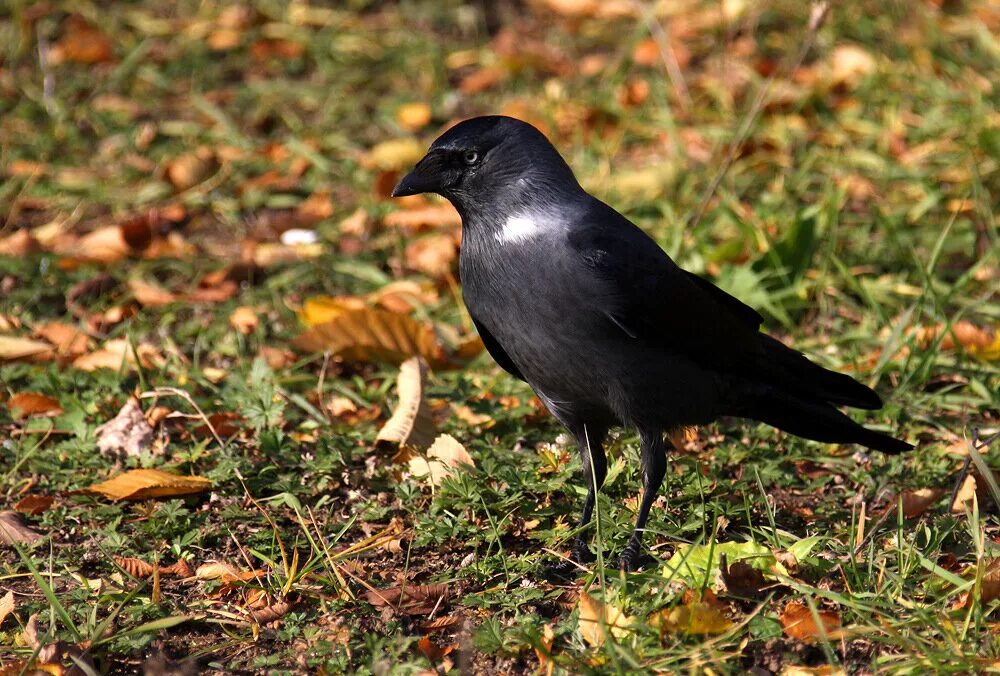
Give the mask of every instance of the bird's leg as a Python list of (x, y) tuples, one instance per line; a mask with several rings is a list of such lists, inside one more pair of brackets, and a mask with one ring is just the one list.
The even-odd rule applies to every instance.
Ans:
[(628, 572), (639, 568), (643, 534), (652, 504), (656, 498), (666, 471), (666, 452), (662, 432), (658, 430), (654, 432), (640, 430), (641, 446), (641, 457), (643, 473), (643, 493), (634, 531), (620, 559), (620, 566)]
[(573, 559), (579, 563), (589, 563), (595, 559), (589, 548), (588, 539), (584, 534), (584, 529), (589, 525), (597, 498), (597, 493), (604, 483), (607, 472), (607, 461), (603, 446), (605, 431), (582, 425), (579, 431), (575, 433), (582, 459), (584, 479), (587, 483), (588, 490), (578, 528), (579, 532), (575, 540), (573, 548)]

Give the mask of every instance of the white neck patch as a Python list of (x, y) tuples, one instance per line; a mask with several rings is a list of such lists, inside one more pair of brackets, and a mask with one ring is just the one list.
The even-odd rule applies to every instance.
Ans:
[(507, 219), (500, 231), (495, 234), (495, 238), (501, 245), (516, 244), (522, 244), (538, 236), (542, 231), (540, 226), (532, 219), (521, 216), (512, 216)]

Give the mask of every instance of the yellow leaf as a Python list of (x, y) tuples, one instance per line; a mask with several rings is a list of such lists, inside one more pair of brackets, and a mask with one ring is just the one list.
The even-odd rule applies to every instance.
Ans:
[(423, 394), (426, 381), (427, 369), (426, 362), (414, 356), (401, 364), (397, 382), (398, 403), (391, 417), (378, 432), (375, 443), (385, 443), (423, 448), (432, 442), (436, 433), (434, 421), (430, 409), (425, 400)]
[(368, 165), (381, 170), (397, 170), (408, 169), (423, 157), (425, 150), (425, 146), (414, 138), (407, 137), (383, 141), (372, 148), (366, 158)]
[(335, 320), (348, 311), (364, 309), (366, 305), (362, 299), (348, 296), (335, 297), (327, 296), (316, 296), (305, 300), (299, 314), (300, 319), (306, 326), (311, 327)]
[(722, 614), (718, 606), (704, 600), (697, 600), (692, 596), (686, 603), (667, 610), (658, 611), (649, 617), (650, 625), (659, 628), (661, 632), (695, 635), (703, 635), (720, 634), (729, 630), (733, 625), (732, 621)]
[(92, 371), (102, 368), (117, 370), (125, 366), (131, 368), (135, 365), (137, 352), (139, 363), (145, 368), (160, 367), (163, 363), (163, 358), (153, 345), (142, 343), (137, 346), (135, 351), (126, 339), (120, 338), (107, 341), (101, 348), (93, 352), (81, 356), (73, 361), (73, 366), (86, 371)]
[(578, 603), (579, 617), (579, 630), (584, 640), (593, 647), (600, 647), (606, 640), (608, 631), (619, 637), (625, 634), (632, 619), (626, 615), (618, 608), (612, 604), (604, 603), (595, 599), (585, 592), (580, 595)]
[(171, 497), (195, 494), (207, 491), (212, 488), (212, 481), (203, 477), (178, 475), (155, 469), (133, 469), (118, 475), (108, 480), (86, 488), (82, 492), (101, 494), (114, 501), (125, 500), (144, 500), (163, 497)]
[(398, 123), (408, 131), (414, 132), (419, 130), (428, 124), (431, 120), (432, 116), (432, 111), (426, 103), (418, 102), (401, 105), (396, 112), (396, 118)]
[(462, 444), (449, 435), (443, 434), (438, 437), (429, 448), (424, 456), (412, 456), (409, 461), (409, 470), (414, 476), (422, 477), (433, 486), (438, 486), (445, 477), (450, 476), (455, 468), (462, 464), (475, 467), (474, 461)]

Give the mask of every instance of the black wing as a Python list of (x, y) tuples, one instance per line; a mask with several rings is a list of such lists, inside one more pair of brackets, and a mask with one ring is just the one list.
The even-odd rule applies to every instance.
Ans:
[(483, 324), (472, 317), (473, 321), (486, 348), (489, 353), (498, 364), (505, 370), (516, 377), (522, 380), (526, 380), (513, 361)]

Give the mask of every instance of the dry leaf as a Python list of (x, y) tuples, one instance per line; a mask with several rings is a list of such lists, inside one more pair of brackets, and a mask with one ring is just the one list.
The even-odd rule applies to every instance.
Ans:
[(752, 599), (760, 596), (763, 588), (768, 584), (760, 570), (741, 560), (728, 565), (726, 553), (720, 556), (720, 572), (728, 593), (733, 596)]
[(423, 455), (416, 455), (410, 458), (408, 465), (410, 473), (416, 477), (423, 477), (431, 486), (438, 486), (444, 478), (451, 475), (454, 469), (463, 464), (475, 468), (475, 463), (462, 444), (449, 435), (443, 434), (438, 437)]
[(216, 171), (218, 167), (218, 160), (212, 151), (206, 148), (202, 148), (197, 151), (176, 157), (167, 164), (166, 171), (166, 176), (175, 189), (180, 192), (190, 189), (203, 181)]
[(151, 576), (154, 571), (154, 565), (136, 558), (128, 557), (113, 557), (113, 558), (115, 563), (133, 577), (143, 579)]
[(446, 656), (452, 652), (457, 648), (457, 644), (453, 643), (443, 647), (439, 647), (431, 640), (429, 636), (424, 636), (418, 641), (417, 648), (420, 653), (426, 658), (433, 663), (438, 663), (445, 662), (444, 669), (449, 670), (450, 661), (445, 660)]
[[(132, 347), (126, 339), (121, 338), (106, 341), (100, 349), (77, 358), (73, 362), (74, 367), (87, 371), (91, 371), (101, 368), (116, 370), (120, 369), (124, 366), (130, 368), (135, 366), (136, 360)], [(163, 363), (163, 359), (155, 347), (146, 343), (140, 343), (134, 351), (138, 353), (139, 363), (143, 368), (149, 368), (160, 367)]]
[(815, 667), (809, 667), (794, 665), (788, 665), (783, 667), (780, 676), (847, 676), (847, 672), (842, 668), (831, 665), (822, 665)]
[(434, 439), (436, 430), (432, 414), (423, 394), (427, 376), (427, 364), (419, 357), (412, 357), (401, 364), (396, 387), (398, 402), (392, 415), (379, 431), (376, 438), (376, 444), (386, 443), (398, 446), (405, 446), (421, 448), (427, 447)]
[(242, 575), (242, 571), (230, 564), (225, 562), (210, 562), (200, 565), (195, 572), (195, 576), (200, 580), (210, 580), (226, 578), (237, 579)]
[(964, 514), (972, 509), (975, 500), (977, 495), (977, 481), (975, 476), (971, 473), (966, 475), (965, 479), (959, 489), (955, 494), (955, 498), (949, 510), (954, 514)]
[(1, 627), (7, 616), (13, 612), (15, 608), (13, 591), (8, 591), (0, 600), (0, 625)]
[(956, 340), (969, 355), (982, 360), (993, 361), (1000, 359), (1000, 331), (983, 329), (968, 321), (963, 320), (953, 323), (949, 332), (946, 324), (942, 324), (932, 327), (919, 328), (916, 333), (916, 343), (925, 348), (930, 346), (944, 333), (939, 346), (941, 350), (956, 350)]
[(867, 51), (856, 45), (839, 45), (833, 51), (831, 58), (831, 74), (832, 84), (853, 87), (866, 75), (875, 70), (875, 60)]
[(137, 398), (131, 396), (115, 418), (101, 425), (95, 430), (98, 449), (104, 453), (115, 454), (123, 452), (128, 456), (141, 456), (144, 450), (148, 449), (153, 439), (153, 430), (148, 422)]
[(423, 157), (425, 150), (424, 144), (411, 137), (383, 141), (370, 150), (365, 158), (365, 164), (370, 167), (382, 170), (397, 170), (409, 169)]
[(27, 515), (35, 515), (40, 514), (48, 510), (54, 502), (54, 497), (50, 495), (45, 495), (29, 494), (20, 499), (14, 506), (14, 510)]
[(325, 249), (324, 245), (319, 242), (308, 244), (286, 244), (270, 242), (264, 242), (253, 247), (251, 254), (253, 263), (262, 268), (266, 268), (276, 265), (314, 259), (322, 255)]
[(30, 231), (22, 229), (16, 231), (12, 234), (5, 237), (0, 238), (0, 256), (19, 257), (40, 250), (41, 247)]
[(176, 302), (179, 299), (177, 295), (157, 285), (135, 278), (128, 281), (129, 288), (135, 300), (145, 307), (157, 307)]
[(61, 38), (50, 48), (47, 56), (49, 61), (54, 64), (66, 62), (72, 62), (84, 64), (95, 64), (113, 60), (113, 51), (107, 35), (77, 15), (71, 15), (64, 23)]
[(983, 575), (980, 590), (980, 602), (985, 605), (997, 599), (1000, 595), (1000, 557), (989, 562), (986, 566)]
[(54, 352), (53, 346), (49, 343), (18, 336), (0, 335), (0, 362), (31, 358), (38, 360), (47, 358), (52, 356)]
[(452, 615), (446, 615), (429, 620), (420, 624), (420, 629), (425, 632), (432, 632), (450, 628), (455, 625), (460, 621), (459, 617)]
[(481, 350), (481, 343), (473, 341), (466, 350), (462, 344), (451, 354), (446, 350), (433, 325), (415, 320), (407, 316), (379, 310), (361, 309), (342, 313), (334, 320), (312, 327), (293, 340), (293, 345), (301, 350), (320, 352), (327, 351), (348, 361), (384, 361), (392, 363), (399, 363), (412, 356), (420, 356), (434, 369), (457, 368), (463, 359), (470, 359)]
[(817, 609), (817, 615), (823, 627), (822, 632), (816, 622), (810, 609), (804, 604), (797, 602), (789, 602), (780, 617), (784, 632), (788, 637), (808, 642), (813, 642), (824, 634), (829, 638), (835, 638), (841, 626), (840, 618), (835, 612), (827, 610)]
[(86, 352), (92, 343), (88, 335), (78, 327), (64, 322), (53, 321), (34, 326), (34, 334), (53, 344), (58, 354), (76, 357)]
[(229, 318), (229, 325), (244, 335), (248, 335), (254, 332), (259, 326), (259, 320), (255, 312), (252, 308), (245, 306), (240, 306), (233, 311)]
[(409, 585), (380, 589), (372, 589), (364, 593), (367, 602), (376, 607), (389, 607), (402, 614), (419, 615), (430, 614), (436, 607), (440, 610), (452, 594), (447, 584), (430, 584), (428, 585)]
[[(924, 488), (902, 492), (900, 498), (902, 505), (902, 510), (905, 518), (914, 518), (924, 513), (938, 501), (947, 492), (943, 489), (931, 488)], [(887, 508), (894, 509), (896, 504), (894, 500)]]
[(34, 531), (28, 527), (23, 516), (15, 511), (0, 511), (0, 543), (9, 544), (31, 544), (39, 540), (44, 539), (42, 535)]
[(179, 475), (155, 469), (132, 469), (107, 480), (89, 487), (79, 492), (102, 494), (112, 501), (127, 500), (137, 501), (165, 497), (172, 497), (202, 493), (212, 488), (212, 481), (203, 477)]
[(409, 243), (405, 249), (405, 264), (408, 269), (421, 272), (435, 279), (447, 279), (451, 274), (453, 266), (458, 256), (458, 247), (453, 237), (446, 233), (439, 233), (423, 237)]
[(432, 114), (430, 107), (426, 103), (418, 102), (401, 105), (396, 112), (396, 120), (406, 130), (412, 132), (418, 131), (431, 122)]
[(258, 624), (265, 624), (273, 622), (286, 614), (295, 607), (295, 601), (291, 599), (271, 604), (260, 609), (251, 611), (249, 614), (251, 619)]
[(621, 610), (612, 604), (602, 603), (583, 591), (578, 601), (579, 619), (579, 630), (584, 640), (593, 647), (597, 648), (603, 645), (609, 630), (616, 636), (621, 636), (625, 634), (632, 619), (624, 614)]
[(299, 314), (300, 319), (306, 326), (311, 327), (335, 320), (342, 315), (350, 311), (364, 309), (366, 305), (363, 299), (351, 296), (332, 297), (328, 296), (315, 296), (305, 300)]
[(19, 420), (34, 416), (56, 416), (63, 412), (58, 400), (47, 395), (29, 392), (23, 392), (12, 395), (7, 405), (13, 420)]
[(462, 93), (469, 94), (475, 94), (494, 87), (508, 77), (508, 70), (499, 66), (487, 66), (479, 68), (463, 78), (459, 83), (458, 88)]
[(416, 231), (426, 228), (435, 228), (456, 227), (461, 225), (461, 216), (450, 203), (441, 203), (396, 211), (387, 215), (383, 220), (384, 226), (406, 229)]

